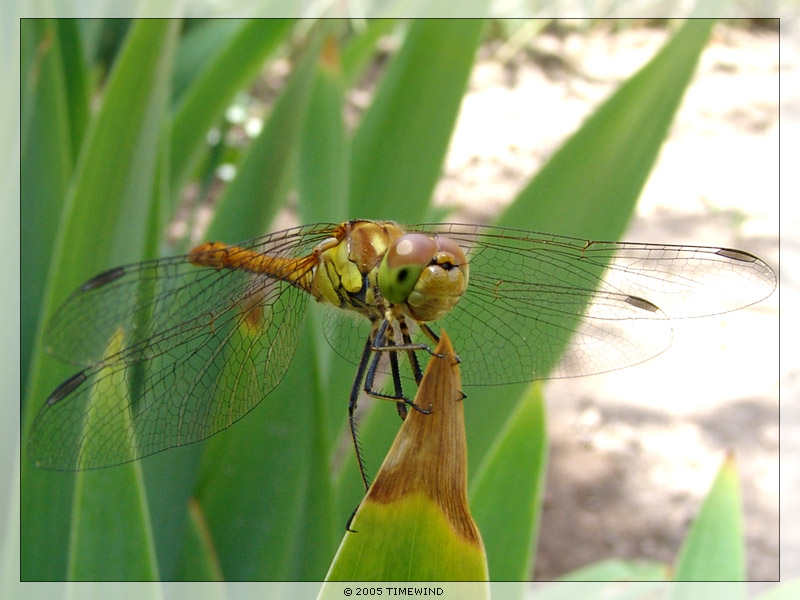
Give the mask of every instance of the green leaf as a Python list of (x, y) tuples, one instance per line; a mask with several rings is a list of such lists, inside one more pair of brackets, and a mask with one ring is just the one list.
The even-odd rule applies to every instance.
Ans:
[(436, 185), (483, 29), (483, 22), (479, 20), (418, 20), (411, 22), (403, 46), (393, 60), (371, 104), (354, 135), (352, 155), (350, 204), (353, 215), (359, 218), (391, 218), (401, 222), (413, 222), (426, 212)]
[(342, 53), (342, 68), (344, 81), (349, 85), (354, 85), (367, 66), (375, 57), (377, 43), (381, 37), (391, 32), (397, 24), (397, 19), (368, 19), (365, 28), (347, 42)]
[(497, 437), (495, 446), (484, 456), (483, 461), (471, 482), (471, 504), (473, 513), (482, 533), (487, 552), (492, 579), (498, 581), (524, 580), (530, 577), (544, 491), (548, 446), (545, 409), (540, 386), (534, 383), (520, 401), (515, 411)]
[(85, 471), (78, 473), (76, 480), (67, 579), (71, 581), (151, 581), (159, 578), (153, 541), (140, 467), (136, 462), (116, 468), (103, 471)]
[[(64, 207), (65, 213), (56, 237), (46, 291), (44, 314), (50, 314), (78, 284), (109, 266), (141, 257), (146, 249), (154, 214), (149, 202), (153, 197), (159, 135), (166, 104), (172, 48), (178, 27), (177, 21), (145, 20), (136, 23), (131, 29), (108, 81), (101, 107), (87, 130), (81, 155)], [(21, 548), (21, 575), (23, 579), (63, 579), (67, 573), (69, 516), (74, 477), (68, 474), (39, 471), (32, 466), (27, 456), (24, 434), (22, 459)], [(40, 322), (34, 349), (30, 390), (23, 421), (25, 435), (38, 408), (50, 392), (74, 370), (42, 355)], [(107, 489), (109, 506), (118, 501), (113, 491)], [(80, 490), (74, 502), (78, 505), (84, 502)], [(130, 494), (139, 494), (130, 478)], [(81, 564), (80, 569), (96, 571), (92, 565)], [(127, 557), (134, 563), (140, 560), (140, 554)], [(103, 544), (114, 545), (116, 540), (105, 539)]]
[[(78, 472), (76, 477), (71, 529), (67, 579), (73, 581), (158, 580), (155, 553), (139, 463), (129, 463), (114, 469)], [(110, 410), (111, 405), (120, 398), (114, 394), (109, 378), (100, 375), (96, 384), (86, 398), (84, 431), (89, 431), (110, 416), (117, 421), (115, 431), (120, 440), (87, 437), (87, 452), (94, 450), (89, 444), (123, 444), (134, 435), (129, 409)], [(122, 334), (112, 336), (104, 357), (116, 355), (123, 347)]]
[(197, 75), (181, 97), (173, 117), (171, 135), (172, 195), (175, 202), (184, 184), (189, 178), (197, 162), (208, 132), (240, 89), (255, 77), (266, 58), (286, 36), (290, 30), (291, 20), (256, 19), (242, 22), (240, 30), (229, 39), (229, 43), (219, 50), (214, 60), (207, 61), (205, 70)]
[[(225, 580), (296, 580), (302, 577), (321, 579), (335, 547), (330, 506), (326, 512), (309, 511), (309, 507), (324, 504), (325, 499), (309, 498), (309, 485), (325, 486), (325, 480), (316, 475), (320, 469), (327, 473), (327, 454), (320, 454), (316, 437), (328, 428), (317, 421), (314, 387), (308, 385), (314, 378), (313, 354), (309, 347), (311, 336), (306, 323), (297, 353), (280, 386), (244, 419), (206, 443), (196, 494), (214, 541)], [(311, 525), (316, 524), (314, 544), (310, 544), (300, 533)], [(319, 487), (318, 494), (330, 495), (324, 487)]]
[(72, 156), (78, 156), (89, 119), (90, 90), (89, 79), (77, 19), (57, 19), (60, 43), (63, 49), (61, 56), (64, 66), (69, 112), (70, 131), (72, 144)]
[(327, 577), (331, 581), (487, 581), (488, 575), (483, 550), (465, 542), (456, 535), (435, 502), (423, 495), (415, 495), (387, 505), (366, 500), (353, 523), (354, 532), (347, 532)]
[(171, 92), (173, 102), (179, 101), (185, 92), (198, 78), (205, 75), (206, 67), (215, 61), (216, 55), (228, 48), (233, 36), (240, 33), (243, 26), (246, 22), (238, 19), (209, 19), (186, 22), (187, 29), (181, 37), (176, 52), (172, 81)]
[(298, 175), (299, 207), (301, 222), (308, 223), (323, 221), (337, 222), (346, 220), (350, 217), (347, 205), (348, 199), (348, 181), (349, 145), (343, 116), (345, 97), (345, 90), (338, 53), (338, 42), (330, 35), (326, 40), (317, 68), (301, 139)]
[(273, 108), (269, 119), (250, 149), (241, 165), (235, 178), (228, 187), (220, 200), (212, 223), (207, 233), (208, 239), (244, 240), (263, 234), (284, 202), (293, 171), (314, 77), (316, 60), (322, 45), (322, 35), (313, 34), (289, 81)]
[(696, 519), (692, 525), (683, 543), (675, 568), (675, 581), (742, 581), (746, 580), (744, 553), (744, 541), (739, 478), (734, 459), (730, 456), (722, 465)]
[(28, 310), (22, 310), (20, 328), (21, 388), (25, 390), (38, 318), (55, 239), (74, 162), (71, 132), (70, 108), (58, 21), (25, 19), (21, 21), (22, 67), (22, 125), (20, 182), (22, 210), (20, 216), (21, 250), (20, 279), (20, 292)]

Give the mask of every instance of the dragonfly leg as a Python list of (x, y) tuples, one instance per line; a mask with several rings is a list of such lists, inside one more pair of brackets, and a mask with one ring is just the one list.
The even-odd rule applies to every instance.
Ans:
[[(430, 414), (429, 410), (418, 407), (414, 402), (403, 395), (396, 352), (426, 348), (424, 344), (398, 345), (394, 343), (392, 331), (387, 337), (387, 329), (389, 325), (389, 319), (384, 319), (374, 335), (371, 348), (375, 353), (366, 372), (364, 383), (364, 391), (371, 396), (380, 399), (393, 400), (402, 405), (410, 407), (424, 414)], [(394, 395), (383, 393), (375, 389), (375, 378), (382, 352), (388, 352), (395, 390)], [(402, 417), (404, 413), (398, 410)]]
[(368, 339), (366, 343), (358, 366), (355, 380), (351, 389), (348, 407), (349, 419), (349, 426), (354, 446), (359, 471), (366, 490), (369, 490), (369, 481), (365, 469), (362, 453), (358, 439), (356, 428), (355, 414), (361, 383), (364, 378), (365, 373), (372, 349), (372, 340)]
[[(407, 354), (414, 376), (416, 382), (419, 387), (421, 383), (423, 375), (415, 350), (411, 349), (407, 349)], [(412, 342), (408, 325), (403, 317), (398, 319), (403, 339), (403, 345), (407, 348), (412, 345)]]
[[(418, 324), (420, 328), (425, 334), (427, 337), (433, 341), (434, 345), (438, 345), (439, 341), (439, 336), (425, 323), (419, 322)], [(444, 356), (436, 353), (429, 350), (430, 353), (439, 357), (440, 358), (444, 358)], [(460, 364), (460, 358), (456, 355), (456, 359)]]
[[(405, 397), (402, 390), (402, 385), (400, 377), (398, 360), (397, 356), (397, 352), (389, 352), (389, 357), (392, 374), (394, 389), (395, 393), (395, 397), (402, 397), (404, 400), (403, 402), (396, 402), (396, 407), (398, 414), (403, 421), (407, 417), (407, 408), (405, 403)], [(394, 345), (394, 338), (393, 329), (389, 329), (390, 345)]]
[(347, 520), (345, 528), (347, 532), (358, 533), (358, 531), (351, 528), (352, 521), (353, 521), (356, 514), (361, 504), (360, 502), (353, 510), (351, 514)]
[[(445, 358), (445, 356), (434, 351), (429, 345), (422, 343), (416, 343), (412, 341), (405, 320), (402, 316), (398, 316), (397, 320), (400, 325), (404, 340), (402, 345), (390, 344), (386, 344), (386, 339), (385, 334), (381, 339), (380, 344), (377, 334), (373, 343), (373, 350), (377, 352), (386, 351), (397, 351), (401, 350), (411, 352), (419, 350), (425, 350), (428, 354), (441, 358)], [(428, 338), (432, 340), (434, 345), (438, 345), (439, 337), (425, 323), (417, 322), (418, 325)], [(414, 373), (417, 383), (421, 382), (422, 375), (422, 371), (418, 368)], [(412, 363), (413, 368), (413, 362), (417, 362), (415, 357)], [(383, 322), (388, 324), (388, 319)], [(383, 323), (381, 329), (385, 329)]]
[(375, 340), (379, 338), (381, 345), (386, 343), (385, 335), (389, 322), (385, 319), (366, 342), (359, 362), (354, 382), (351, 390), (348, 407), (349, 427), (355, 450), (358, 467), (365, 489), (369, 490), (369, 481), (364, 464), (363, 455), (358, 438), (356, 427), (355, 413), (362, 382), (364, 382), (364, 389), (370, 396), (397, 401), (398, 412), (403, 419), (407, 413), (406, 404), (417, 408), (412, 402), (403, 396), (396, 350), (403, 348), (393, 345), (389, 347), (396, 351), (390, 352), (390, 361), (395, 389), (395, 396), (381, 393), (374, 389), (374, 381), (380, 357), (378, 352), (370, 361), (370, 356), (374, 349)]

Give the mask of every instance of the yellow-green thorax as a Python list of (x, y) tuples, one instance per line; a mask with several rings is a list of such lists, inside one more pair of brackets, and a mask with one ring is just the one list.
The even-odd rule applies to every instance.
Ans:
[(369, 316), (382, 318), (384, 310), (376, 294), (377, 284), (377, 273), (381, 259), (390, 245), (405, 232), (393, 222), (352, 221), (341, 224), (343, 229), (337, 236), (323, 242), (317, 248), (319, 260), (312, 285), (312, 292), (319, 302), (327, 302), (339, 308), (355, 310)]

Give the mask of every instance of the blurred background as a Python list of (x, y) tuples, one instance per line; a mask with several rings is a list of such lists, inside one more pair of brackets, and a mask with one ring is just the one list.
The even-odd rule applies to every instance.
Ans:
[[(120, 193), (112, 193), (119, 170), (105, 164), (81, 195), (73, 184), (41, 182), (41, 164), (23, 162), (23, 241), (43, 251), (25, 255), (39, 281), (22, 281), (41, 294), (47, 269), (56, 278), (65, 271), (52, 266), (45, 243), (61, 241), (59, 207), (45, 223), (41, 207), (70, 196), (96, 195), (98, 204), (84, 219), (129, 196), (139, 199), (162, 194), (156, 254), (172, 253), (222, 231), (214, 221), (244, 197), (252, 207), (230, 219), (225, 241), (237, 241), (259, 214), (272, 230), (307, 220), (377, 216), (345, 212), (364, 205), (386, 218), (489, 222), (532, 189), (529, 185), (546, 163), (610, 95), (655, 57), (682, 24), (669, 20), (493, 20), (466, 33), (463, 54), (473, 60), (467, 44), (475, 43), (474, 63), (461, 61), (465, 89), (454, 97), (452, 131), (430, 131), (430, 148), (411, 138), (403, 156), (420, 161), (420, 177), (402, 179), (411, 167), (401, 162), (385, 166), (386, 182), (369, 174), (369, 157), (387, 154), (381, 139), (402, 143), (410, 122), (390, 123), (374, 141), (362, 134), (377, 97), (388, 88), (385, 75), (403, 52), (410, 27), (401, 21), (380, 24), (355, 20), (341, 23), (342, 47), (324, 46), (318, 63), (307, 59), (312, 22), (298, 22), (279, 31), (269, 59), (252, 66), (254, 80), (235, 94), (207, 131), (181, 118), (181, 106), (214, 50), (239, 34), (236, 23), (185, 22), (174, 34), (179, 44), (166, 110), (172, 125), (173, 162), (165, 164), (156, 129), (129, 175), (119, 176)], [(533, 578), (546, 581), (607, 557), (672, 563), (724, 457), (733, 452), (741, 475), (748, 579), (778, 579), (778, 294), (752, 307), (717, 317), (676, 322), (672, 348), (646, 364), (605, 375), (545, 383), (550, 451)], [(776, 20), (737, 20), (716, 22), (624, 233), (614, 236), (632, 241), (734, 247), (756, 254), (778, 271), (778, 26)], [(183, 511), (189, 496), (220, 536), (221, 574), (227, 578), (319, 578), (359, 489), (350, 465), (330, 483), (339, 506), (326, 514), (324, 541), (308, 571), (264, 559), (265, 547), (243, 548), (253, 531), (271, 531), (282, 515), (266, 505), (290, 492), (267, 471), (252, 471), (253, 456), (230, 461), (231, 447), (264, 437), (258, 418), (292, 444), (315, 423), (311, 408), (290, 404), (293, 395), (276, 393), (246, 420), (202, 448), (176, 450), (145, 461), (161, 576), (178, 577), (194, 571), (183, 562), (192, 544), (170, 510)], [(35, 473), (23, 476), (23, 490), (47, 490), (47, 500), (28, 509), (23, 491), (23, 539), (28, 535), (28, 576), (57, 579), (67, 561), (65, 546), (39, 515), (72, 498), (62, 481)], [(81, 23), (83, 51), (91, 49), (87, 105), (96, 111), (131, 24), (127, 21)], [(29, 366), (41, 317), (32, 302), (23, 312), (23, 381), (32, 372), (28, 400), (36, 405), (63, 376), (47, 363)], [(318, 119), (304, 121), (281, 103), (305, 63), (319, 69), (308, 114), (320, 118), (331, 108), (344, 116), (343, 125)], [(319, 483), (298, 450), (297, 466), (275, 459), (300, 492), (286, 504), (315, 508)], [(591, 209), (593, 199), (565, 197), (559, 205), (557, 188), (547, 198), (565, 216), (542, 224), (541, 230), (576, 235), (574, 214)], [(336, 440), (345, 408), (339, 396), (321, 386), (319, 403), (332, 417), (321, 426)], [(126, 209), (143, 221), (154, 218), (134, 202), (119, 215), (108, 245), (134, 230)], [(283, 535), (322, 538), (319, 523), (309, 519), (302, 528), (286, 516)], [(350, 179), (322, 178), (313, 149), (344, 168)], [(192, 161), (182, 153), (180, 125), (197, 138), (198, 153)], [(139, 258), (131, 249), (114, 247), (102, 260), (113, 264)], [(68, 290), (103, 267), (86, 265), (72, 273)], [(465, 408), (478, 420), (492, 417), (485, 403)], [(607, 181), (581, 180), (583, 188), (610, 189)], [(324, 190), (362, 191), (363, 198), (332, 194)], [(783, 385), (797, 386), (796, 370), (784, 375)], [(48, 47), (46, 34), (24, 57)], [(331, 138), (353, 138), (331, 153)], [(174, 189), (162, 190), (164, 168)], [(55, 561), (49, 543), (65, 550)], [(119, 126), (137, 116), (122, 111)], [(83, 226), (91, 241), (100, 228)], [(235, 504), (245, 494), (254, 506)], [(419, 211), (413, 213), (412, 198), (421, 198)], [(165, 482), (175, 489), (161, 499)], [(292, 539), (284, 556), (298, 551)], [(583, 165), (575, 163), (576, 178), (582, 178)]]

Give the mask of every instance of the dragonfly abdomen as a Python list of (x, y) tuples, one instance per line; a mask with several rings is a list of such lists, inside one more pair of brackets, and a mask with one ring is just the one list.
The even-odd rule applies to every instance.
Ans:
[(315, 253), (300, 258), (276, 257), (232, 245), (227, 245), (220, 242), (207, 242), (196, 247), (188, 254), (188, 259), (194, 266), (204, 266), (220, 269), (224, 268), (235, 269), (241, 269), (273, 277), (287, 282), (311, 293), (314, 270), (319, 260)]

